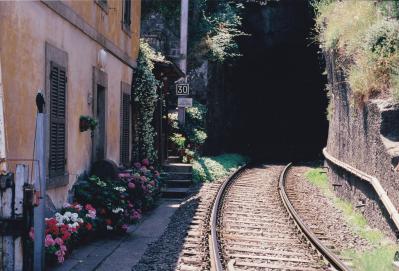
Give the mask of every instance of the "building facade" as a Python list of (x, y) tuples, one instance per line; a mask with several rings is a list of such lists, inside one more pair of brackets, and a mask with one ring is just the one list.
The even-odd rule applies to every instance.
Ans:
[[(36, 108), (35, 98), (39, 90), (45, 95), (46, 107), (48, 118), (46, 141), (47, 147), (47, 193), (55, 207), (59, 207), (67, 200), (68, 192), (81, 174), (89, 170), (93, 161), (109, 158), (119, 164), (126, 164), (130, 162), (131, 145), (131, 114), (130, 98), (132, 79), (139, 48), (141, 0), (109, 0), (63, 1), (52, 1), (20, 1), (0, 2), (0, 59), (3, 85), (7, 155), (9, 168), (33, 158)], [(90, 116), (99, 121), (94, 133), (79, 131), (79, 121), (81, 116)]]

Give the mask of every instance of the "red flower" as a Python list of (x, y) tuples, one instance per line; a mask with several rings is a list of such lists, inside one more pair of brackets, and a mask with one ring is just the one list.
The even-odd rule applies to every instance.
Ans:
[(89, 231), (92, 230), (93, 227), (92, 224), (88, 223), (85, 225), (87, 230)]
[(105, 221), (107, 225), (112, 225), (112, 220), (110, 219), (106, 219)]
[(71, 235), (72, 234), (67, 231), (65, 231), (63, 232), (61, 237), (63, 241), (65, 241), (69, 239)]

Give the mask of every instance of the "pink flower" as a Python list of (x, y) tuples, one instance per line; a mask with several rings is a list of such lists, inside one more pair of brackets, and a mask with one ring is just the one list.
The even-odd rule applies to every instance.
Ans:
[(93, 210), (88, 210), (88, 214), (87, 212), (86, 217), (90, 217), (88, 218), (95, 219), (96, 217), (96, 210), (95, 209)]
[(67, 247), (64, 245), (60, 245), (60, 250), (66, 252), (67, 251)]
[(152, 181), (149, 183), (153, 186), (155, 186), (155, 183), (156, 182)]
[(127, 224), (123, 224), (122, 226), (122, 230), (125, 231), (127, 231), (128, 227), (128, 225)]
[(141, 168), (141, 164), (139, 162), (135, 162), (137, 163), (134, 163), (134, 167), (138, 168), (137, 169)]
[(147, 168), (143, 166), (143, 167), (140, 168), (140, 171), (145, 174), (147, 172)]
[(119, 173), (118, 176), (120, 178), (126, 178), (130, 177), (130, 173)]
[(155, 167), (151, 166), (148, 168), (152, 171), (155, 169), (153, 168)]
[(46, 234), (45, 241), (45, 247), (49, 247), (54, 245), (55, 243), (54, 239), (53, 238), (49, 233), (47, 236)]
[(146, 182), (147, 180), (147, 178), (145, 176), (141, 176), (140, 180), (141, 178), (141, 182)]
[(77, 211), (81, 211), (82, 209), (82, 205), (76, 203), (76, 204), (73, 205), (73, 206)]
[(59, 263), (63, 263), (64, 261), (64, 259), (65, 251), (64, 251), (60, 249), (61, 250), (56, 251), (55, 254), (57, 257)]
[(129, 208), (133, 208), (135, 206), (129, 202), (128, 206)]
[(128, 183), (128, 188), (133, 190), (134, 188), (135, 190), (135, 184), (131, 182)]
[(86, 204), (85, 207), (86, 210), (89, 211), (94, 211), (95, 214), (96, 210), (91, 204)]
[(66, 208), (72, 207), (71, 206), (71, 204), (67, 203), (64, 203), (63, 207)]
[(54, 241), (56, 241), (54, 242), (60, 246), (64, 244), (63, 240), (61, 238), (57, 237)]
[(143, 159), (142, 162), (143, 165), (147, 167), (151, 164), (150, 163), (148, 159)]

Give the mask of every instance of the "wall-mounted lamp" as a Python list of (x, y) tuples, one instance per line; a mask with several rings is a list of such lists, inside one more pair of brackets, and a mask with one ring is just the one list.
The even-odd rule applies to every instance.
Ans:
[(87, 104), (90, 105), (92, 104), (93, 100), (93, 96), (91, 92), (89, 92), (87, 96)]
[(107, 53), (104, 49), (100, 49), (102, 50), (99, 50), (98, 55), (98, 65), (100, 69), (100, 70), (104, 71), (106, 65), (107, 57)]

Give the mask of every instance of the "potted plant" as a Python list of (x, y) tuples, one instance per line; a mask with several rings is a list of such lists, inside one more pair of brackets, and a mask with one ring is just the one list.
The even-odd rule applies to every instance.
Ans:
[(89, 130), (94, 131), (98, 124), (98, 121), (95, 119), (89, 116), (80, 116), (80, 120), (79, 124), (80, 132), (83, 132)]

